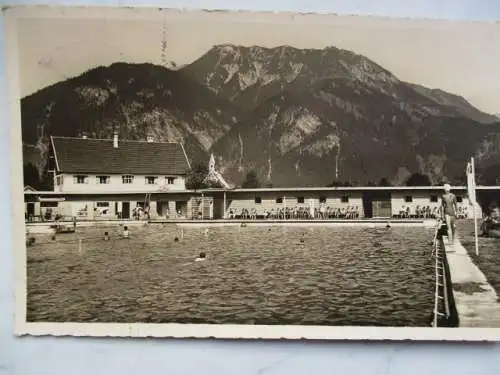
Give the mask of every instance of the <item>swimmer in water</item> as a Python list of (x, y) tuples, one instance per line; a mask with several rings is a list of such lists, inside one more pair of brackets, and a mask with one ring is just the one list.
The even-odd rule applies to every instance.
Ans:
[(203, 261), (206, 260), (206, 256), (205, 252), (200, 252), (199, 257), (195, 259), (195, 262)]

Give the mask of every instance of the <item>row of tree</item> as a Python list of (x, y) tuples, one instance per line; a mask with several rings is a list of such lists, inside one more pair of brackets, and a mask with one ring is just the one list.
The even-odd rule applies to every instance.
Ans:
[[(223, 187), (219, 183), (215, 182), (211, 182), (205, 181), (205, 177), (207, 176), (208, 172), (208, 168), (205, 164), (197, 163), (192, 166), (191, 170), (188, 174), (186, 178), (186, 189), (192, 189), (219, 188)], [(257, 176), (256, 172), (252, 170), (246, 174), (245, 178), (241, 185), (242, 188), (258, 188), (262, 186)], [(267, 187), (271, 187), (269, 184)]]
[[(220, 184), (210, 184), (204, 181), (205, 178), (208, 172), (208, 168), (203, 164), (195, 164), (186, 179), (186, 188), (191, 189), (216, 188), (220, 188)], [(433, 185), (428, 175), (417, 173), (415, 173), (408, 177), (405, 183), (406, 186), (431, 186)], [(260, 188), (262, 185), (258, 178), (257, 174), (254, 170), (250, 170), (246, 175), (241, 185), (242, 188)], [(378, 184), (369, 181), (365, 186), (378, 186), (385, 187), (392, 186), (389, 180), (384, 177), (379, 180)], [(354, 184), (348, 181), (334, 181), (326, 186), (328, 187), (346, 187), (355, 186)], [(273, 186), (267, 183), (266, 187), (271, 187)], [(441, 185), (441, 183), (435, 185)]]

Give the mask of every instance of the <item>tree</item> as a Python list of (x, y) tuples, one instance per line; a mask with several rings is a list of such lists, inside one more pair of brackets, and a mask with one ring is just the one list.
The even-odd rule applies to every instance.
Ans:
[(476, 172), (478, 176), (477, 178), (477, 182), (483, 185), (497, 185), (500, 181), (499, 177), (500, 175), (500, 164), (495, 164), (497, 165), (492, 165), (486, 168), (482, 169), (476, 168)]
[(386, 177), (382, 177), (384, 178), (381, 178), (378, 184), (378, 185), (382, 187), (386, 187), (391, 186), (391, 184), (387, 178)]
[(23, 180), (24, 186), (29, 185), (35, 189), (39, 189), (41, 184), (38, 171), (36, 167), (31, 163), (27, 162), (29, 163), (23, 165)]
[(463, 174), (456, 176), (452, 179), (452, 183), (455, 185), (465, 185), (467, 184), (467, 180), (466, 175), (464, 172)]
[(326, 185), (326, 187), (338, 187), (343, 186), (342, 182), (338, 181), (339, 180), (334, 180), (333, 182)]
[(191, 169), (188, 173), (186, 177), (186, 182), (185, 184), (187, 189), (195, 189), (193, 190), (207, 188), (208, 186), (204, 181), (208, 173), (208, 169), (207, 166), (201, 163), (193, 164)]
[(415, 173), (411, 175), (410, 175), (406, 181), (406, 186), (431, 186), (432, 184), (429, 177), (427, 175), (419, 173)]
[(257, 177), (257, 176), (256, 172), (252, 170), (248, 172), (242, 184), (242, 188), (258, 188), (260, 187), (260, 183)]

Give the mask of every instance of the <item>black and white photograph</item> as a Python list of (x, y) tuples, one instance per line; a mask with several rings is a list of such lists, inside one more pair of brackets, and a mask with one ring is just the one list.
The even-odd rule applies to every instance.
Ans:
[(447, 21), (308, 14), (129, 8), (25, 7), (4, 9), (10, 122), (12, 209), (16, 267), (16, 333), (22, 335), (129, 336), (296, 339), (489, 340), (500, 339), (500, 74), (500, 23)]

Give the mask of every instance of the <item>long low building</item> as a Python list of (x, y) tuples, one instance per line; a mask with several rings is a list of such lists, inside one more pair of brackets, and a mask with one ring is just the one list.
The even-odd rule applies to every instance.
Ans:
[[(150, 219), (227, 219), (235, 217), (282, 215), (287, 212), (290, 218), (302, 214), (308, 217), (314, 216), (345, 217), (348, 213), (359, 218), (387, 218), (399, 216), (412, 217), (425, 215), (431, 217), (435, 215), (441, 203), (442, 187), (438, 186), (414, 187), (346, 187), (230, 189), (215, 189), (172, 191), (164, 191), (145, 193), (130, 191), (111, 192), (98, 190), (65, 192), (25, 190), (25, 216), (28, 221), (53, 220), (56, 215), (64, 218), (75, 217), (79, 220), (137, 219), (147, 211)], [(478, 186), (477, 191), (478, 200), (484, 208), (493, 201), (500, 202), (500, 186)], [(456, 195), (460, 213), (464, 216), (471, 216), (466, 187), (454, 186), (451, 191)], [(477, 211), (481, 216), (481, 209), (478, 204)]]
[[(25, 189), (25, 216), (27, 221), (45, 221), (57, 218), (74, 218), (81, 220), (137, 219), (141, 218), (162, 219), (212, 219), (269, 217), (274, 218), (352, 218), (431, 217), (435, 216), (441, 203), (442, 186), (412, 187), (330, 187), (232, 189), (222, 180), (223, 189), (186, 190), (186, 179), (191, 167), (182, 144), (174, 142), (156, 142), (151, 137), (146, 141), (120, 140), (116, 132), (112, 139), (96, 139), (65, 137), (51, 137), (49, 150), (48, 169), (53, 179), (53, 190), (41, 192), (30, 188)], [(477, 193), (479, 201), (484, 209), (493, 201), (500, 202), (500, 186), (480, 186)], [(470, 215), (466, 187), (456, 185), (453, 190), (457, 197), (459, 211), (462, 216)], [(215, 170), (215, 160), (212, 155), (209, 165), (209, 176), (221, 179)]]

